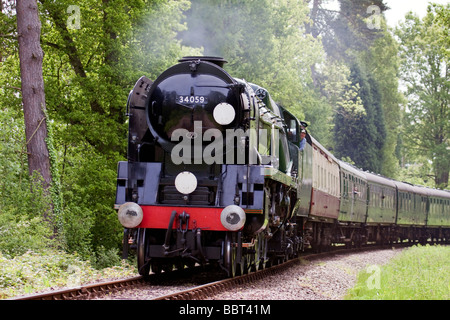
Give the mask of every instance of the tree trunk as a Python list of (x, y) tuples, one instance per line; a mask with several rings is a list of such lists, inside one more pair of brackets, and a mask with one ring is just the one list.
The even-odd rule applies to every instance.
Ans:
[(435, 159), (433, 164), (435, 175), (435, 186), (436, 188), (445, 189), (448, 187), (449, 179), (449, 168), (448, 159), (444, 158), (439, 158), (441, 159)]
[(16, 8), (17, 16), (17, 27), (19, 38), (19, 51), (21, 78), (22, 96), (24, 115), (29, 170), (30, 176), (36, 171), (40, 173), (43, 179), (43, 187), (47, 190), (52, 182), (48, 147), (46, 143), (47, 133), (47, 128), (45, 112), (45, 99), (43, 75), (42, 70), (43, 52), (40, 46), (40, 35), (41, 27), (36, 0), (17, 0)]

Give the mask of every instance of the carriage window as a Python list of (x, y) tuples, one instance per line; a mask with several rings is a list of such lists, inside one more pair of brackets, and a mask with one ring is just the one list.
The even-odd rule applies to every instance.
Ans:
[(328, 178), (327, 189), (330, 194), (332, 189), (331, 180), (331, 174), (329, 171), (327, 177)]

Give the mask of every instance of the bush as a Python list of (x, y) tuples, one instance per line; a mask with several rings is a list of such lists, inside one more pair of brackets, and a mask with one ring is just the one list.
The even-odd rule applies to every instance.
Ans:
[(118, 250), (117, 250), (113, 248), (107, 249), (103, 246), (100, 246), (96, 252), (92, 255), (91, 262), (93, 266), (97, 269), (101, 269), (109, 267), (117, 266), (121, 265), (122, 260), (120, 258)]
[(53, 246), (54, 242), (50, 237), (52, 234), (52, 230), (50, 224), (46, 222), (43, 218), (38, 216), (31, 218), (24, 216), (17, 215), (14, 210), (0, 211), (0, 251), (5, 255), (12, 258), (23, 254), (29, 250), (41, 250)]

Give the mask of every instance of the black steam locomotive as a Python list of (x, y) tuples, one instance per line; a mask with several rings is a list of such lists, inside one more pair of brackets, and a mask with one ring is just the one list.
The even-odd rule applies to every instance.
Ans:
[(450, 192), (411, 186), (361, 171), (337, 159), (307, 133), (305, 147), (300, 147), (301, 131), (306, 131), (307, 124), (298, 120), (286, 109), (276, 104), (264, 88), (230, 76), (223, 68), (225, 60), (217, 57), (186, 57), (164, 72), (153, 82), (145, 77), (140, 78), (129, 96), (126, 110), (129, 117), (128, 160), (118, 164), (116, 204), (119, 219), (124, 227), (124, 253), (133, 245), (136, 249), (139, 273), (143, 275), (199, 264), (217, 264), (231, 277), (292, 258), (307, 247), (323, 250), (336, 243), (359, 245), (372, 241), (382, 242), (404, 240), (418, 241), (430, 238), (445, 240), (450, 238)]

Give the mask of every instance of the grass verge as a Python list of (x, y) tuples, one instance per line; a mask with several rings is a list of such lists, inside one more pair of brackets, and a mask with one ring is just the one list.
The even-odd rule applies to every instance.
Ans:
[(413, 247), (406, 249), (397, 257), (393, 258), (388, 264), (382, 266), (374, 265), (367, 266), (366, 270), (362, 271), (358, 274), (357, 283), (354, 288), (350, 289), (344, 299), (353, 300), (450, 300), (450, 247), (444, 246), (417, 245)]

